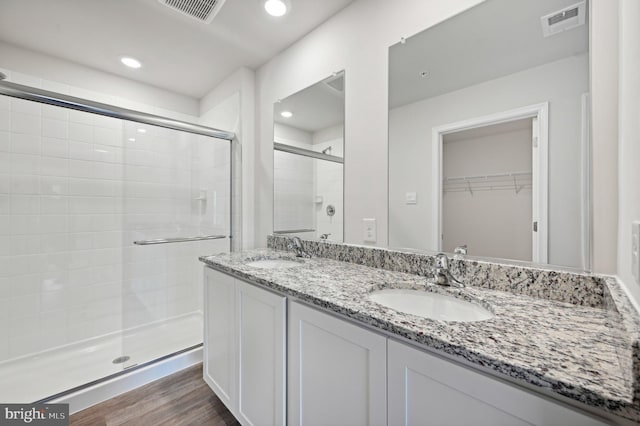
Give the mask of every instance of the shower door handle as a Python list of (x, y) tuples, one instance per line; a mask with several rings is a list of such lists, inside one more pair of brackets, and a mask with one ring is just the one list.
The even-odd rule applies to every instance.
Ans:
[(149, 245), (162, 244), (184, 242), (199, 241), (208, 240), (223, 239), (227, 237), (223, 235), (208, 235), (206, 236), (180, 237), (160, 239), (145, 240), (141, 240), (133, 241), (133, 245)]

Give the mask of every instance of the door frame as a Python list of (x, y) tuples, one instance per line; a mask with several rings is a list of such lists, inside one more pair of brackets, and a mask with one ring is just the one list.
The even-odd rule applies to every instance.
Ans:
[(432, 246), (438, 251), (442, 251), (442, 223), (443, 219), (442, 208), (443, 139), (444, 135), (456, 132), (529, 118), (534, 119), (532, 141), (532, 222), (537, 222), (537, 232), (532, 231), (532, 261), (536, 263), (548, 263), (548, 142), (549, 138), (548, 123), (548, 102), (541, 103), (451, 123), (432, 128), (432, 230)]

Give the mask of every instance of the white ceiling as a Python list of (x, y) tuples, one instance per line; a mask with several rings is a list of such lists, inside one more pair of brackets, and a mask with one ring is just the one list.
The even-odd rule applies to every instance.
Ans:
[[(344, 103), (344, 91), (338, 91), (326, 83), (335, 79), (344, 78), (344, 73), (342, 76), (330, 77), (296, 93), (282, 100), (274, 105), (274, 119), (276, 122), (312, 133), (321, 130), (344, 123), (344, 116), (345, 112)], [(280, 113), (285, 110), (293, 113), (292, 118), (283, 118)]]
[[(407, 39), (405, 44), (398, 43), (390, 48), (390, 106), (395, 107), (470, 86), (570, 56), (588, 51), (588, 26), (584, 25), (547, 38), (543, 38), (540, 17), (577, 3), (579, 0), (489, 0), (473, 8)], [(419, 74), (427, 70), (428, 76), (424, 78)]]
[[(277, 19), (266, 14), (260, 0), (227, 0), (211, 24), (204, 24), (161, 5), (157, 0), (0, 0), (0, 40), (25, 48), (44, 53), (199, 99), (235, 70), (242, 66), (257, 68), (346, 6), (353, 0), (291, 0), (292, 6), (289, 14)], [(143, 62), (143, 68), (136, 70), (126, 68), (118, 60), (123, 55), (133, 56)]]

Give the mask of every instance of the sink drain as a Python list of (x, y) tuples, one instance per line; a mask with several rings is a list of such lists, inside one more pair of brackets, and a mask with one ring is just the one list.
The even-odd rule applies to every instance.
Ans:
[(111, 362), (114, 364), (120, 364), (125, 362), (129, 360), (131, 358), (128, 356), (121, 356), (116, 358)]

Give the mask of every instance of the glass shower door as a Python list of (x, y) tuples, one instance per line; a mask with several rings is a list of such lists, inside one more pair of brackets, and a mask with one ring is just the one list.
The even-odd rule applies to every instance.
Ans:
[(168, 129), (128, 122), (124, 127), (122, 214), (124, 231), (123, 270), (123, 321), (124, 325), (122, 363), (123, 368), (130, 368), (201, 344), (203, 339), (202, 264), (198, 261), (199, 256), (230, 251), (231, 199), (230, 141)]

